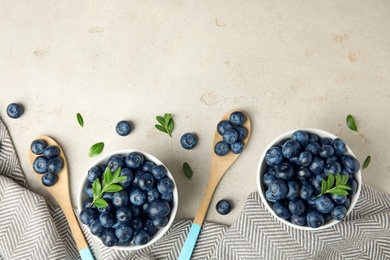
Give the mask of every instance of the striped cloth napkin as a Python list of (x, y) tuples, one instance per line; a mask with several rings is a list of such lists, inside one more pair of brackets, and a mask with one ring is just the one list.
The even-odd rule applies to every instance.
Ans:
[[(206, 222), (203, 227), (191, 259), (322, 259), (390, 259), (390, 196), (363, 185), (359, 201), (347, 219), (331, 228), (312, 232), (294, 229), (278, 221), (267, 211), (260, 198), (258, 193), (254, 192), (249, 195), (242, 211), (235, 223), (230, 227), (219, 224)], [(42, 197), (30, 191), (9, 134), (3, 123), (0, 119), (0, 259), (80, 259), (76, 246), (62, 211), (58, 206), (47, 205)], [(177, 220), (164, 237), (150, 247), (134, 252), (122, 251), (106, 248), (99, 242), (90, 237), (83, 226), (84, 232), (94, 255), (96, 259), (118, 260), (123, 259), (177, 259), (191, 225), (191, 220)]]

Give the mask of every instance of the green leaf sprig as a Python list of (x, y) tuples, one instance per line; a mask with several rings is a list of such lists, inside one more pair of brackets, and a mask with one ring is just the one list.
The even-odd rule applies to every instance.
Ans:
[(120, 185), (117, 184), (125, 180), (126, 180), (127, 176), (120, 176), (121, 169), (120, 167), (113, 173), (112, 174), (108, 166), (105, 170), (103, 177), (102, 183), (101, 183), (99, 178), (95, 179), (95, 180), (92, 185), (93, 193), (93, 200), (90, 206), (95, 206), (98, 208), (103, 208), (108, 206), (108, 204), (106, 200), (102, 198), (103, 194), (106, 192), (117, 192), (122, 190), (124, 188)]
[(156, 118), (159, 124), (156, 124), (155, 126), (158, 130), (168, 134), (171, 138), (172, 137), (172, 133), (174, 126), (174, 121), (171, 114), (170, 113), (166, 113), (165, 112), (164, 117), (160, 116), (156, 116)]
[(80, 126), (83, 127), (84, 123), (82, 115), (79, 113), (77, 113), (76, 118), (77, 116), (77, 120)]
[(340, 174), (337, 174), (336, 179), (332, 173), (328, 173), (328, 179), (326, 180), (322, 179), (321, 192), (317, 197), (319, 197), (327, 193), (337, 195), (346, 195), (348, 194), (348, 190), (352, 190), (351, 189), (347, 184), (349, 177), (349, 175), (345, 175), (341, 176)]
[(357, 126), (355, 120), (353, 116), (349, 114), (346, 119), (346, 123), (349, 128), (354, 131), (358, 132)]
[(367, 157), (364, 162), (363, 165), (363, 169), (367, 168), (371, 161), (371, 156), (370, 155), (368, 156)]
[(102, 142), (98, 142), (91, 146), (91, 147), (89, 151), (89, 157), (93, 157), (99, 155), (102, 151), (104, 147), (104, 143)]
[(193, 175), (193, 171), (190, 165), (186, 162), (184, 162), (183, 165), (183, 171), (187, 178), (191, 179)]

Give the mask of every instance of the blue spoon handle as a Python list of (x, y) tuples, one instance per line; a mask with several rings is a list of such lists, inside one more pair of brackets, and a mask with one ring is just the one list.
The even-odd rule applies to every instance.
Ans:
[(89, 247), (87, 247), (85, 248), (80, 250), (79, 252), (82, 260), (94, 260), (94, 259), (91, 252)]
[(183, 247), (179, 256), (178, 260), (189, 260), (195, 247), (201, 228), (201, 226), (195, 223), (193, 223), (190, 230)]

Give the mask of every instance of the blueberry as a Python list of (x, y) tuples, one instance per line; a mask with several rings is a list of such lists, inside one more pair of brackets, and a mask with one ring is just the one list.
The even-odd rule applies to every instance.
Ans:
[(132, 130), (132, 128), (131, 124), (127, 121), (123, 120), (123, 121), (118, 122), (115, 129), (118, 135), (123, 136), (125, 136), (129, 135)]
[(132, 217), (134, 218), (139, 217), (142, 215), (142, 207), (135, 205), (133, 205), (133, 204), (129, 206), (130, 209), (132, 213)]
[(341, 195), (331, 194), (331, 198), (335, 203), (340, 204), (344, 204), (346, 202), (347, 198), (347, 196), (343, 195)]
[(99, 216), (99, 213), (96, 208), (87, 207), (80, 212), (79, 216), (81, 223), (88, 225), (91, 225), (94, 221), (98, 220)]
[(131, 220), (133, 216), (132, 211), (129, 207), (121, 207), (116, 210), (116, 216), (117, 220), (121, 223), (130, 223)]
[(101, 213), (107, 212), (111, 212), (111, 213), (113, 212), (115, 207), (114, 206), (112, 203), (112, 200), (106, 200), (106, 201), (108, 205), (105, 207), (98, 208), (98, 211)]
[(112, 227), (116, 222), (116, 218), (114, 217), (112, 213), (106, 212), (100, 213), (99, 220), (103, 227), (108, 228)]
[(91, 167), (88, 171), (88, 181), (93, 182), (96, 180), (94, 179), (100, 179), (102, 176), (103, 175), (101, 170), (100, 167), (93, 166), (95, 167)]
[(357, 181), (355, 180), (350, 178), (347, 183), (347, 185), (352, 189), (348, 191), (349, 196), (350, 195), (352, 195), (356, 194), (358, 186)]
[(324, 138), (320, 138), (319, 143), (319, 144), (323, 146), (324, 145), (330, 145), (332, 141), (332, 139), (327, 137), (322, 137)]
[(34, 140), (31, 145), (31, 151), (35, 154), (39, 155), (43, 154), (43, 152), (44, 148), (48, 145), (47, 144), (44, 140)]
[(292, 165), (288, 163), (282, 163), (278, 165), (277, 165), (275, 169), (275, 176), (280, 179), (285, 180), (290, 180), (295, 176), (295, 172), (294, 169)]
[(60, 150), (59, 150), (58, 146), (46, 146), (43, 151), (43, 154), (46, 158), (50, 159), (49, 158), (59, 155)]
[(329, 213), (333, 210), (334, 206), (334, 202), (330, 199), (330, 197), (326, 195), (321, 195), (323, 196), (318, 197), (316, 201), (316, 209), (320, 212), (325, 214)]
[(153, 161), (146, 160), (142, 166), (141, 169), (142, 171), (148, 173), (146, 172), (150, 172), (153, 167), (156, 166), (156, 163), (152, 162)]
[(298, 159), (299, 157), (299, 161), (300, 165), (306, 167), (304, 166), (309, 166), (312, 161), (313, 156), (311, 152), (309, 151), (304, 151), (300, 153)]
[(123, 168), (125, 165), (125, 163), (122, 157), (118, 155), (111, 155), (107, 161), (107, 168), (108, 166), (111, 172), (112, 173), (113, 173), (119, 168)]
[(161, 178), (163, 179), (158, 180), (157, 185), (157, 190), (162, 194), (172, 193), (172, 190), (173, 192), (175, 186), (173, 181), (169, 178), (167, 177)]
[(115, 229), (111, 228), (107, 228), (109, 229), (104, 230), (102, 234), (102, 239), (101, 237), (102, 242), (105, 246), (110, 247), (114, 246), (118, 243), (119, 239), (117, 237), (115, 233)]
[(11, 118), (15, 119), (20, 117), (23, 113), (24, 110), (22, 104), (12, 103), (7, 106), (7, 115)]
[(229, 117), (229, 121), (235, 126), (239, 126), (244, 124), (247, 119), (247, 118), (245, 114), (239, 111), (234, 111), (236, 112), (232, 112)]
[(99, 220), (96, 220), (90, 224), (90, 232), (94, 235), (99, 236), (97, 237), (101, 237), (106, 228), (102, 226)]
[(315, 205), (317, 198), (317, 196), (315, 195), (313, 195), (307, 199), (306, 202), (308, 207), (311, 208), (316, 208), (316, 203)]
[(48, 159), (46, 157), (42, 156), (38, 156), (34, 161), (33, 164), (33, 168), (36, 173), (43, 174), (47, 172), (48, 171), (47, 164)]
[(138, 152), (132, 152), (126, 157), (125, 162), (126, 166), (131, 169), (135, 169), (140, 168), (143, 164), (145, 159), (144, 158), (143, 154), (142, 154)]
[(288, 208), (285, 203), (279, 200), (275, 202), (273, 206), (274, 213), (279, 217), (283, 219), (287, 219), (291, 217), (291, 214)]
[(326, 175), (327, 177), (329, 172), (335, 175), (339, 174), (341, 170), (341, 165), (336, 161), (328, 161), (324, 167), (324, 172)]
[(222, 141), (220, 141), (216, 143), (214, 149), (215, 154), (219, 156), (223, 156), (227, 154), (230, 150), (230, 146), (226, 143)]
[(242, 141), (245, 140), (248, 135), (248, 132), (246, 128), (242, 126), (238, 126), (234, 128), (237, 131), (238, 135), (238, 141)]
[(321, 189), (322, 182), (323, 178), (321, 175), (316, 175), (315, 177), (311, 179), (311, 183), (314, 189), (317, 194), (320, 193)]
[(319, 155), (319, 151), (321, 146), (316, 142), (310, 142), (305, 146), (305, 150), (308, 151), (309, 151), (314, 155)]
[(53, 157), (47, 161), (47, 167), (49, 172), (55, 174), (59, 172), (63, 167), (63, 160), (58, 156), (54, 156), (56, 157)]
[(304, 201), (302, 199), (298, 198), (293, 200), (292, 200), (288, 203), (288, 207), (291, 213), (291, 214), (296, 215), (301, 215), (305, 213), (306, 209), (306, 205)]
[(299, 197), (300, 189), (300, 183), (297, 181), (290, 181), (286, 184), (288, 184), (288, 192), (286, 196), (287, 199), (289, 200), (293, 200)]
[(337, 220), (341, 220), (345, 218), (347, 213), (347, 209), (346, 207), (342, 205), (339, 205), (335, 207), (334, 208), (331, 212), (331, 215), (333, 219)]
[(115, 234), (119, 240), (126, 241), (130, 240), (132, 237), (133, 233), (133, 229), (127, 224), (121, 223), (115, 230)]
[(133, 172), (128, 168), (122, 168), (120, 174), (120, 176), (126, 176), (126, 179), (122, 181), (119, 183), (123, 188), (127, 188), (128, 187), (133, 183), (134, 177)]
[(217, 130), (220, 135), (223, 135), (226, 130), (228, 130), (233, 129), (233, 125), (227, 120), (222, 120), (224, 121), (220, 121), (217, 126)]
[(347, 197), (346, 201), (342, 204), (348, 209), (350, 205), (351, 201), (350, 198)]
[(276, 197), (275, 197), (271, 190), (267, 189), (269, 190), (266, 190), (265, 195), (267, 200), (271, 202), (275, 202), (279, 199)]
[(150, 238), (149, 233), (144, 230), (140, 230), (136, 232), (134, 236), (134, 244), (139, 245), (143, 245), (149, 242)]
[(263, 184), (268, 187), (269, 187), (270, 183), (276, 179), (275, 174), (275, 172), (266, 172), (263, 176)]
[(181, 137), (180, 141), (181, 145), (184, 149), (190, 149), (194, 148), (197, 144), (198, 139), (196, 135), (192, 133), (186, 133)]
[(313, 228), (317, 228), (321, 226), (325, 223), (325, 216), (316, 210), (313, 210), (307, 214), (306, 220), (308, 225)]
[(320, 147), (319, 151), (319, 155), (324, 158), (328, 158), (334, 155), (334, 148), (330, 145), (322, 145), (324, 146)]
[(155, 235), (156, 234), (158, 230), (151, 219), (148, 219), (144, 221), (144, 224), (142, 229), (148, 233), (151, 237)]
[(43, 175), (41, 181), (42, 179), (42, 184), (48, 187), (52, 186), (56, 183), (58, 178), (57, 179), (57, 175), (49, 172), (48, 172)]
[(161, 179), (167, 175), (167, 170), (164, 165), (157, 165), (151, 168), (151, 172), (155, 179)]
[(325, 164), (324, 160), (322, 158), (318, 157), (314, 157), (312, 161), (312, 162), (309, 167), (311, 171), (317, 174), (319, 174), (323, 171)]
[(136, 170), (135, 174), (134, 175), (133, 184), (132, 182), (133, 186), (139, 187), (137, 186), (139, 186), (138, 183), (139, 177), (143, 175), (144, 174), (146, 173), (141, 170)]
[(87, 208), (85, 207), (89, 207), (93, 200), (92, 198), (88, 198), (83, 202), (83, 206), (82, 209)]
[(350, 155), (343, 155), (341, 158), (341, 162), (343, 166), (348, 172), (352, 174), (356, 173), (360, 169), (360, 165), (357, 159), (354, 157)]
[(303, 148), (308, 143), (309, 137), (307, 133), (305, 131), (301, 130), (294, 131), (291, 137), (291, 140), (296, 140)]
[(167, 201), (163, 200), (158, 200), (160, 201), (154, 201), (150, 202), (150, 205), (147, 212), (149, 217), (152, 218), (156, 218), (163, 217), (167, 216), (170, 212), (171, 209), (169, 204)]
[(300, 148), (300, 144), (295, 140), (289, 140), (285, 142), (282, 148), (282, 152), (284, 156), (284, 157), (288, 158), (288, 159), (298, 155)]
[(230, 151), (231, 149), (232, 153), (237, 154), (243, 153), (242, 152), (244, 148), (244, 144), (243, 143), (238, 141), (239, 142), (236, 142), (230, 145)]
[(93, 198), (93, 192), (92, 183), (88, 182), (84, 185), (83, 189), (84, 193), (88, 196), (86, 197)]
[(169, 203), (173, 202), (173, 193), (162, 193), (164, 194), (160, 194), (160, 199), (164, 199), (165, 200)]
[(130, 191), (129, 198), (130, 198), (130, 202), (134, 205), (139, 206), (144, 204), (147, 200), (147, 196), (146, 192), (139, 188), (135, 187)]
[(216, 209), (218, 213), (222, 215), (226, 215), (230, 212), (232, 208), (231, 203), (230, 201), (226, 199), (221, 199), (223, 200), (218, 201), (216, 205)]
[(292, 215), (290, 219), (293, 224), (301, 226), (305, 226), (306, 224), (306, 216), (304, 215)]
[(143, 190), (147, 191), (153, 188), (154, 187), (155, 179), (152, 174), (148, 173), (146, 173), (142, 175), (138, 178), (138, 186)]
[(104, 194), (103, 192), (102, 198), (106, 200), (108, 203), (109, 201), (112, 202), (113, 194), (112, 192), (105, 192)]
[(228, 129), (230, 130), (226, 130), (222, 136), (223, 141), (228, 144), (232, 144), (236, 142), (238, 139), (238, 135), (237, 131), (233, 129)]
[(332, 140), (331, 145), (332, 145), (334, 149), (336, 154), (339, 155), (344, 155), (347, 150), (346, 144), (345, 143), (342, 139), (338, 138), (334, 138), (336, 139)]
[(302, 181), (310, 180), (313, 176), (313, 172), (307, 167), (299, 167), (296, 173), (298, 178)]
[(314, 194), (314, 189), (312, 185), (306, 183), (304, 184), (303, 184), (300, 190), (300, 196), (302, 199), (307, 200), (311, 198)]
[(317, 142), (318, 144), (319, 140), (319, 136), (313, 133), (307, 133), (308, 135), (308, 141), (311, 142)]
[(147, 201), (150, 202), (158, 200), (160, 196), (160, 194), (157, 189), (154, 188), (147, 191)]
[(278, 146), (274, 146), (270, 148), (266, 151), (265, 159), (268, 166), (275, 166), (279, 164), (283, 161), (284, 157), (283, 158), (282, 148)]
[(288, 187), (286, 183), (282, 180), (280, 179), (276, 179), (272, 182), (271, 182), (268, 189), (272, 195), (273, 198), (280, 199), (284, 199), (288, 192)]
[(152, 220), (154, 227), (158, 228), (159, 229), (167, 225), (169, 221), (168, 217), (164, 216), (166, 217), (161, 217), (153, 218)]
[(124, 190), (123, 190), (116, 192), (113, 194), (112, 203), (115, 207), (119, 208), (120, 207), (124, 207), (128, 206), (130, 202), (128, 193)]
[(130, 222), (130, 226), (132, 227), (134, 231), (138, 231), (142, 229), (143, 227), (143, 220), (139, 217), (134, 217)]

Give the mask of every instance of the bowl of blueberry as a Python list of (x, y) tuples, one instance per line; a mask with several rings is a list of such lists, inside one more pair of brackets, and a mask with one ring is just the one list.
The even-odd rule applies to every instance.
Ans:
[(172, 224), (175, 218), (178, 206), (178, 192), (173, 176), (165, 165), (155, 157), (148, 153), (135, 150), (125, 149), (112, 152), (105, 155), (92, 164), (85, 174), (84, 178), (80, 185), (78, 193), (79, 220), (84, 225), (94, 238), (100, 241), (105, 246), (123, 250), (137, 250), (151, 245), (163, 236)]
[(257, 183), (260, 197), (267, 209), (280, 221), (295, 228), (307, 230), (314, 230), (328, 228), (344, 220), (347, 215), (351, 212), (358, 200), (362, 183), (360, 165), (353, 152), (342, 139), (326, 131), (312, 128), (288, 131), (277, 137), (267, 146), (260, 159), (257, 171)]

